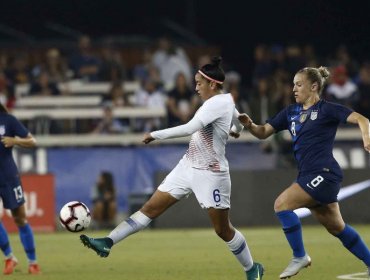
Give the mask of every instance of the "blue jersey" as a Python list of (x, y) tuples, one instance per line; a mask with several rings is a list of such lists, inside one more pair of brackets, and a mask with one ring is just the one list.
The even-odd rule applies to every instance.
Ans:
[[(18, 170), (12, 155), (12, 148), (7, 148), (0, 142), (0, 187), (6, 186), (6, 183), (12, 182), (19, 177)], [(7, 136), (12, 137), (17, 136), (23, 138), (27, 136), (29, 132), (24, 126), (23, 124), (18, 121), (15, 117), (7, 113), (0, 113), (0, 137)]]
[(345, 123), (348, 117), (353, 111), (342, 105), (321, 100), (305, 111), (301, 104), (294, 104), (287, 107), (281, 111), (275, 116), (267, 121), (277, 132), (288, 129), (292, 135), (294, 155), (298, 165), (299, 175), (302, 176), (323, 171), (330, 172), (342, 178), (342, 172), (332, 153), (336, 132), (340, 123)]

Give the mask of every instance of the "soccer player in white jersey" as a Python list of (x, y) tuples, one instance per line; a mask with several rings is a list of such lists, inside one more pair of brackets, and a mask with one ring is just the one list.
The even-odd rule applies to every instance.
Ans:
[(262, 265), (253, 261), (249, 248), (243, 235), (231, 225), (229, 218), (231, 183), (228, 162), (225, 156), (225, 146), (231, 129), (231, 135), (238, 134), (243, 128), (237, 119), (238, 115), (231, 93), (225, 94), (222, 90), (222, 85), (225, 79), (224, 70), (220, 67), (221, 57), (215, 57), (210, 64), (205, 65), (195, 74), (196, 91), (204, 102), (190, 121), (186, 124), (145, 134), (143, 141), (146, 145), (152, 141), (187, 136), (191, 135), (189, 147), (186, 153), (177, 165), (167, 176), (149, 200), (144, 204), (142, 208), (120, 224), (104, 238), (92, 238), (85, 235), (80, 236), (82, 243), (93, 250), (101, 257), (107, 257), (112, 246), (130, 235), (147, 227), (152, 220), (159, 216), (171, 206), (180, 200), (194, 193), (201, 207), (206, 209), (217, 234), (226, 244), (239, 261), (245, 271), (247, 280), (261, 280), (264, 270)]

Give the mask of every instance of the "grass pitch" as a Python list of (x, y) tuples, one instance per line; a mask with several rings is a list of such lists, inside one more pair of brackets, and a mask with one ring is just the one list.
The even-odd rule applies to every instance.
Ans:
[[(168, 230), (156, 229), (148, 229), (129, 237), (124, 241), (116, 245), (108, 258), (99, 258), (95, 252), (83, 246), (79, 239), (79, 233), (60, 232), (49, 234), (35, 234), (38, 258), (42, 271), (42, 275), (32, 276), (27, 275), (27, 261), (17, 234), (10, 235), (10, 240), (14, 251), (20, 262), (14, 274), (9, 276), (1, 276), (2, 279), (25, 279), (31, 278), (59, 280), (69, 279), (78, 280), (99, 280), (103, 279), (138, 280), (230, 280), (245, 279), (245, 275), (234, 256), (228, 249), (225, 243), (218, 238), (211, 228), (201, 229)], [(312, 258), (312, 267), (303, 270), (292, 279), (328, 280), (335, 279), (340, 275), (363, 273), (365, 269), (363, 263), (359, 261), (342, 246), (340, 241), (328, 234), (324, 228), (319, 226), (303, 226), (303, 231), (306, 249)], [(264, 228), (238, 228), (245, 235), (255, 261), (262, 262), (266, 270), (263, 280), (279, 279), (279, 275), (291, 259), (291, 252), (281, 229), (277, 227), (266, 227)], [(353, 225), (358, 231), (366, 243), (370, 246), (370, 227), (363, 225)], [(93, 237), (102, 237), (109, 232), (86, 231), (85, 233)], [(340, 279), (366, 279), (364, 275), (359, 275)]]

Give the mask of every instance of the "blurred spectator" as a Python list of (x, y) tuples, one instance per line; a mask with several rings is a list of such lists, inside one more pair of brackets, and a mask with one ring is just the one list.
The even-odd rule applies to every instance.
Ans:
[(48, 74), (50, 82), (55, 83), (66, 82), (70, 77), (71, 73), (69, 73), (67, 62), (65, 60), (61, 55), (59, 49), (55, 48), (51, 48), (47, 50), (46, 55), (42, 62), (33, 68), (32, 72), (35, 77), (39, 76), (41, 72), (45, 72)]
[(28, 60), (27, 54), (23, 53), (19, 53), (21, 54), (18, 54), (14, 57), (10, 58), (9, 63), (9, 67), (4, 70), (5, 74), (11, 83), (15, 85), (18, 84), (24, 84), (29, 83), (32, 79), (31, 70), (29, 65)]
[(361, 66), (359, 73), (358, 89), (360, 102), (357, 103), (356, 111), (370, 119), (370, 63), (366, 63)]
[(98, 77), (99, 81), (118, 82), (122, 82), (127, 79), (127, 75), (125, 66), (120, 53), (116, 47), (113, 42), (108, 41), (104, 43), (102, 50), (101, 62), (100, 64)]
[(98, 81), (98, 76), (100, 68), (100, 60), (97, 55), (94, 54), (92, 50), (90, 36), (84, 35), (79, 38), (78, 43), (78, 48), (77, 52), (71, 55), (69, 63), (69, 67), (73, 72), (73, 78), (81, 79), (92, 82), (94, 81)]
[(142, 54), (140, 58), (140, 62), (133, 67), (133, 79), (138, 82), (142, 83), (149, 78), (150, 72), (152, 67), (155, 67), (153, 63), (152, 62), (152, 55), (151, 51), (147, 48), (146, 48), (142, 50)]
[(0, 103), (5, 105), (8, 110), (12, 110), (14, 107), (16, 103), (16, 99), (14, 89), (14, 87), (8, 79), (3, 71), (0, 68)]
[(283, 46), (279, 44), (273, 44), (270, 49), (271, 61), (273, 72), (278, 71), (286, 70), (286, 61), (285, 50)]
[(200, 107), (201, 101), (199, 97), (188, 85), (186, 81), (185, 77), (183, 73), (179, 73), (176, 78), (175, 87), (168, 92), (167, 107), (167, 115), (168, 127), (176, 126), (187, 123), (193, 116), (198, 108)]
[(110, 89), (108, 94), (103, 97), (103, 102), (107, 102), (107, 101), (111, 103), (113, 107), (131, 106), (129, 96), (127, 92), (125, 92), (122, 82), (116, 82), (114, 83), (113, 83)]
[[(155, 81), (149, 79), (144, 82), (143, 87), (134, 93), (133, 100), (134, 105), (139, 107), (154, 108), (166, 110), (166, 105), (166, 96), (160, 89)], [(156, 130), (161, 128), (161, 122), (160, 118), (154, 118), (150, 119), (137, 119), (136, 122), (136, 127), (135, 125), (137, 131), (144, 131), (146, 132)]]
[[(285, 131), (277, 133), (273, 135), (273, 141), (271, 144), (272, 148), (276, 151), (277, 155), (276, 160), (276, 167), (281, 168), (291, 168), (296, 166), (295, 158), (294, 157), (292, 141), (290, 135)], [(275, 108), (276, 112), (277, 112), (295, 102), (293, 96), (293, 87), (291, 81), (281, 79), (276, 81), (275, 86), (276, 95)]]
[(306, 62), (301, 49), (298, 45), (294, 44), (292, 44), (286, 47), (285, 56), (285, 70), (289, 73), (294, 73), (300, 69), (307, 66), (305, 64)]
[(96, 184), (92, 190), (92, 204), (93, 202), (92, 214), (93, 228), (98, 229), (110, 228), (115, 227), (116, 217), (117, 211), (116, 192), (116, 188), (114, 184), (114, 179), (112, 173), (107, 171), (102, 171), (99, 176), (97, 180)]
[(359, 68), (359, 66), (357, 62), (350, 54), (347, 47), (344, 45), (340, 45), (335, 51), (335, 55), (331, 62), (330, 61), (330, 66), (334, 67), (343, 65), (345, 68), (347, 72), (347, 74), (351, 79), (355, 78), (358, 72)]
[(349, 107), (354, 108), (358, 102), (359, 96), (357, 85), (349, 79), (348, 75), (347, 70), (343, 64), (334, 68), (332, 72), (332, 76), (329, 84), (326, 88), (325, 92), (325, 96), (327, 100), (339, 103)]
[(226, 73), (225, 74), (224, 91), (230, 93), (233, 97), (235, 104), (236, 109), (241, 113), (245, 113), (249, 115), (251, 114), (250, 106), (249, 105), (247, 99), (246, 92), (243, 90), (241, 82), (241, 78), (239, 73), (235, 71), (230, 71)]
[(130, 130), (129, 126), (124, 124), (117, 118), (113, 115), (113, 106), (111, 102), (104, 102), (102, 106), (103, 114), (103, 115), (102, 119), (98, 122), (96, 126), (93, 130), (92, 133), (99, 134), (112, 134), (125, 133), (130, 131)]
[(152, 62), (158, 69), (167, 59), (169, 50), (173, 50), (173, 51), (177, 57), (182, 60), (190, 66), (191, 64), (190, 60), (187, 55), (185, 50), (181, 47), (179, 46), (175, 46), (174, 42), (168, 37), (166, 36), (162, 36), (158, 38), (156, 48), (152, 55)]
[(269, 116), (274, 115), (276, 108), (273, 97), (271, 91), (271, 82), (267, 79), (259, 79), (257, 85), (251, 92), (250, 105), (251, 110), (251, 114), (256, 122), (261, 123), (265, 123)]
[(174, 44), (169, 38), (165, 37), (160, 37), (158, 43), (158, 48), (154, 52), (152, 57), (152, 61), (154, 65), (158, 68), (165, 90), (171, 90), (174, 86), (176, 77), (178, 73), (182, 72), (185, 76), (188, 86), (192, 84), (193, 77), (192, 68), (190, 61), (184, 49), (174, 45)]
[(51, 81), (49, 75), (46, 71), (42, 71), (37, 77), (35, 82), (32, 82), (29, 90), (29, 94), (27, 95), (49, 96), (53, 96), (60, 95), (60, 91), (56, 82)]
[(252, 85), (254, 88), (258, 84), (260, 79), (265, 79), (269, 77), (272, 73), (273, 71), (273, 64), (271, 60), (270, 54), (266, 45), (262, 44), (261, 44), (257, 46), (256, 45), (254, 52), (254, 59), (255, 63), (252, 75)]
[(318, 63), (319, 64), (317, 55), (316, 54), (314, 46), (311, 44), (305, 44), (303, 48), (303, 55), (305, 63), (305, 67), (317, 67)]

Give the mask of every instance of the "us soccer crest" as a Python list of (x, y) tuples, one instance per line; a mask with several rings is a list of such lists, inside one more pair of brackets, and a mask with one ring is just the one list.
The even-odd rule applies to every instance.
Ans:
[(302, 113), (304, 114), (301, 114), (299, 119), (300, 123), (302, 123), (306, 120), (307, 116), (307, 113)]
[(318, 111), (312, 111), (310, 117), (311, 120), (316, 120), (318, 115)]
[(0, 125), (0, 134), (1, 136), (5, 135), (5, 125)]

